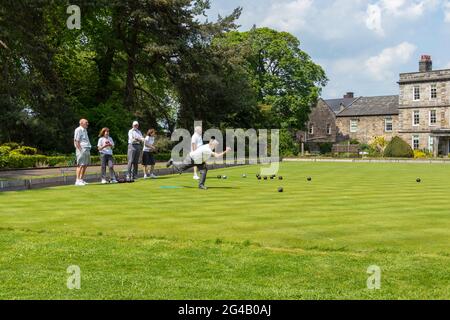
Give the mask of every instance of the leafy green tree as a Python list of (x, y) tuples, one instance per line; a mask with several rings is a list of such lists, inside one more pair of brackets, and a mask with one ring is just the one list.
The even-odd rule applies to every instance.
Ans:
[(233, 31), (228, 33), (223, 37), (217, 39), (218, 46), (235, 47), (245, 59), (247, 67), (251, 75), (250, 80), (258, 93), (258, 104), (266, 119), (262, 125), (269, 127), (303, 129), (312, 107), (319, 97), (322, 87), (326, 85), (327, 79), (323, 69), (312, 61), (308, 54), (300, 49), (300, 41), (294, 36), (286, 32), (281, 32), (267, 28), (254, 28), (247, 32), (241, 32)]

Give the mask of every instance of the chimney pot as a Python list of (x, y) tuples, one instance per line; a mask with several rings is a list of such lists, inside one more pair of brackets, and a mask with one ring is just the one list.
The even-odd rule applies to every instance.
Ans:
[(352, 92), (347, 92), (344, 96), (344, 98), (354, 98), (354, 93)]
[(419, 64), (419, 72), (428, 72), (432, 71), (432, 59), (430, 55), (422, 55)]

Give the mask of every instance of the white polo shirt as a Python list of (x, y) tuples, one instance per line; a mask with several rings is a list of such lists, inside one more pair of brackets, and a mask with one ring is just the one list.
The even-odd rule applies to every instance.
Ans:
[(193, 151), (192, 147), (192, 143), (193, 144), (198, 148), (203, 145), (203, 143), (202, 136), (196, 132), (195, 132), (191, 139), (191, 151)]
[(216, 153), (212, 151), (209, 145), (210, 144), (206, 144), (201, 146), (197, 149), (195, 151), (191, 151), (190, 154), (191, 159), (193, 160), (195, 164), (201, 164), (205, 162), (211, 158), (212, 157), (216, 156)]
[(77, 128), (74, 133), (74, 141), (78, 141), (80, 144), (81, 148), (85, 149), (89, 149), (91, 148), (91, 144), (89, 139), (87, 130), (81, 126)]

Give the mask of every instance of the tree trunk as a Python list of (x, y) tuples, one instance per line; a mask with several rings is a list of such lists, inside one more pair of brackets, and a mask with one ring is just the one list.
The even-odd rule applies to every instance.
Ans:
[(137, 23), (133, 27), (132, 33), (130, 41), (130, 46), (128, 52), (128, 63), (126, 83), (125, 94), (125, 99), (124, 103), (126, 108), (130, 111), (134, 110), (135, 91), (134, 80), (136, 71), (137, 49), (138, 51), (137, 36), (138, 31), (137, 28)]

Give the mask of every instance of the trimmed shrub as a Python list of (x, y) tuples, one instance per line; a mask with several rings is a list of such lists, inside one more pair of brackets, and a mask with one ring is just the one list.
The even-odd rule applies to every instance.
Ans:
[(10, 154), (21, 155), (36, 155), (37, 153), (37, 149), (35, 148), (30, 147), (26, 146), (22, 146), (18, 148), (11, 151)]
[(20, 144), (15, 142), (6, 142), (8, 143), (3, 143), (2, 146), (6, 146), (11, 148), (11, 150), (12, 150), (16, 149), (20, 147)]
[(49, 167), (57, 167), (68, 166), (73, 164), (75, 159), (74, 157), (66, 156), (50, 156), (52, 157), (47, 157), (47, 159), (46, 161)]
[(391, 140), (387, 146), (384, 151), (384, 157), (397, 158), (413, 158), (414, 156), (414, 152), (409, 144), (404, 141), (400, 137), (396, 136)]
[(0, 156), (0, 168), (6, 168), (7, 166), (7, 158), (9, 157), (4, 156)]
[(43, 155), (31, 155), (33, 156), (26, 155), (14, 154), (10, 154), (6, 159), (7, 162), (6, 167), (9, 168), (31, 168), (35, 167), (39, 163), (46, 163), (46, 161), (47, 157)]
[(414, 158), (417, 159), (421, 159), (432, 158), (433, 156), (433, 154), (428, 150), (414, 150)]
[[(20, 169), (25, 168), (48, 167), (58, 167), (75, 166), (76, 162), (75, 155), (69, 156), (56, 156), (34, 155), (25, 155), (14, 153), (8, 155), (0, 156), (0, 169)], [(171, 158), (171, 153), (156, 153), (154, 156), (156, 161), (166, 161)], [(114, 155), (115, 164), (127, 164), (127, 155)], [(101, 163), (100, 156), (91, 156), (91, 165), (100, 165)]]
[(9, 155), (11, 151), (11, 147), (7, 146), (0, 146), (0, 156), (5, 156)]
[(127, 155), (114, 155), (114, 160), (115, 164), (126, 164), (128, 160), (127, 157)]
[(320, 151), (320, 152), (322, 155), (329, 154), (332, 152), (333, 143), (330, 143), (326, 142), (324, 143), (320, 143), (318, 144)]
[(383, 154), (385, 149), (388, 144), (388, 142), (385, 137), (381, 136), (374, 136), (369, 145), (373, 152), (372, 153), (374, 154), (381, 155)]
[(158, 161), (167, 161), (171, 158), (171, 154), (170, 152), (168, 153), (156, 153), (154, 156), (155, 160)]

